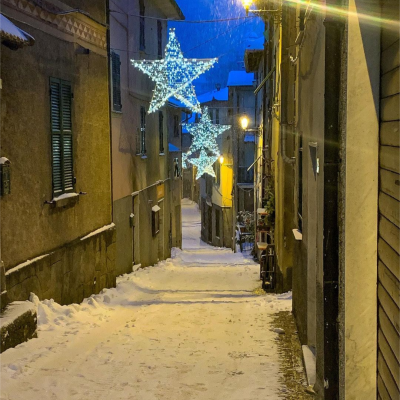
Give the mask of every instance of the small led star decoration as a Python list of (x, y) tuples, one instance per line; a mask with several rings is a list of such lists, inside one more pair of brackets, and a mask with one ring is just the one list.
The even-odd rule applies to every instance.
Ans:
[(230, 128), (230, 125), (225, 125), (213, 124), (208, 111), (208, 107), (204, 107), (199, 123), (183, 124), (183, 128), (186, 128), (193, 137), (191, 146), (188, 152), (188, 156), (202, 149), (207, 149), (205, 150), (212, 153), (215, 155), (219, 156), (220, 154), (219, 148), (216, 139), (218, 136)]
[(206, 173), (214, 177), (216, 176), (212, 166), (218, 158), (218, 156), (217, 155), (213, 155), (209, 156), (206, 151), (202, 149), (198, 158), (188, 159), (188, 161), (197, 167), (196, 179), (198, 179), (205, 173)]
[(156, 84), (151, 103), (150, 102), (149, 113), (155, 112), (163, 106), (169, 98), (174, 97), (195, 112), (200, 113), (201, 111), (192, 82), (209, 69), (217, 62), (216, 58), (207, 60), (189, 59), (184, 58), (178, 41), (175, 34), (175, 30), (172, 27), (169, 31), (169, 39), (166, 47), (164, 59), (151, 61), (145, 60), (131, 60), (133, 66), (139, 69), (145, 74), (149, 76)]

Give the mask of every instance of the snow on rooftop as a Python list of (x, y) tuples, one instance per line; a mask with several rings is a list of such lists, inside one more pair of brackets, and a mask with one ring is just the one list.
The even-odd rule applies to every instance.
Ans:
[(187, 106), (180, 101), (176, 99), (173, 97), (168, 100), (168, 101), (170, 105), (181, 108), (187, 108)]
[(1, 40), (7, 42), (13, 43), (17, 46), (29, 45), (33, 45), (35, 41), (33, 37), (18, 27), (7, 18), (4, 15), (0, 14), (0, 26)]
[(255, 142), (255, 135), (253, 134), (245, 134), (244, 141), (245, 142)]
[(181, 150), (176, 146), (171, 143), (168, 144), (169, 148), (169, 152), (180, 152)]
[(243, 70), (244, 71), (231, 71), (229, 74), (227, 86), (253, 86), (254, 78), (254, 74), (252, 73), (247, 73), (247, 72)]
[(228, 95), (229, 91), (228, 87), (226, 87), (219, 90), (214, 90), (210, 92), (208, 92), (198, 96), (198, 99), (201, 104), (203, 103), (210, 102), (214, 100), (221, 101), (228, 101)]

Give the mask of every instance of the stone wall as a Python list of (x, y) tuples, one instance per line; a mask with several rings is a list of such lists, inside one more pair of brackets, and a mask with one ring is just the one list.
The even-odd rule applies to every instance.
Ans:
[(1, 314), (0, 321), (0, 353), (6, 350), (33, 338), (37, 338), (37, 311), (35, 305), (29, 301), (23, 302), (15, 302), (9, 305), (4, 313)]
[(38, 296), (40, 300), (53, 298), (58, 304), (80, 303), (83, 299), (95, 293), (99, 293), (103, 288), (115, 287), (116, 283), (115, 245), (116, 237), (116, 227), (112, 224), (83, 238), (74, 241), (50, 253), (18, 265), (6, 272), (6, 281), (8, 301), (27, 300), (32, 292)]

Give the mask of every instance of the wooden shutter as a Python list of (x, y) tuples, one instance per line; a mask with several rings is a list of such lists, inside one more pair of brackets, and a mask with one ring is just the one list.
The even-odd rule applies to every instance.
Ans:
[(140, 22), (139, 20), (140, 31), (139, 44), (139, 49), (142, 51), (146, 50), (145, 49), (145, 19), (144, 17), (145, 13), (145, 9), (144, 0), (139, 0)]
[(161, 111), (159, 111), (159, 149), (160, 153), (164, 153), (164, 122), (163, 112)]
[(51, 78), (50, 83), (51, 144), (52, 146), (52, 173), (53, 197), (66, 192), (74, 191), (73, 151), (72, 120), (72, 91), (70, 82), (64, 81), (59, 79)]
[(158, 58), (161, 59), (162, 59), (163, 54), (162, 41), (162, 24), (160, 20), (157, 20), (157, 28), (158, 46)]
[(111, 53), (112, 69), (112, 87), (113, 109), (115, 111), (122, 111), (121, 92), (121, 85), (120, 68), (121, 64), (120, 60), (120, 56), (114, 52)]
[(61, 102), (62, 130), (63, 152), (63, 170), (64, 188), (64, 192), (73, 191), (74, 187), (73, 159), (72, 116), (72, 103), (71, 105), (72, 93), (70, 82), (61, 81)]
[(60, 110), (61, 106), (60, 102), (61, 96), (61, 85), (59, 80), (51, 79), (50, 84), (50, 97), (51, 119), (51, 135), (52, 157), (52, 173), (53, 195), (61, 194), (63, 192), (62, 163), (62, 142), (61, 119)]
[[(399, 109), (400, 95), (399, 83), (400, 79), (399, 35), (398, 28), (397, 33), (386, 24), (382, 24), (381, 45), (380, 138), (379, 172), (380, 176), (379, 194), (378, 257), (378, 365), (377, 372), (379, 398), (396, 400), (400, 398), (400, 210), (400, 113)], [(382, 17), (390, 19), (399, 23), (399, 4), (397, 0), (381, 0)]]
[(176, 115), (174, 115), (174, 135), (175, 137), (179, 137), (179, 117)]
[(141, 106), (140, 112), (141, 116), (141, 154), (146, 154), (146, 112), (145, 107)]

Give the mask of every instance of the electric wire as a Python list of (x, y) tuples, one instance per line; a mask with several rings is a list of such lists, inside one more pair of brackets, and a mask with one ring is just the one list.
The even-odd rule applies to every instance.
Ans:
[(246, 19), (252, 19), (259, 18), (256, 16), (246, 16), (227, 18), (218, 19), (204, 20), (179, 20), (166, 18), (162, 18), (150, 16), (133, 14), (129, 14), (122, 11), (112, 10), (110, 10), (110, 13), (124, 14), (130, 17), (134, 17), (147, 19), (154, 20), (171, 22), (178, 23), (203, 24), (201, 23), (214, 23), (225, 22), (236, 21)]

